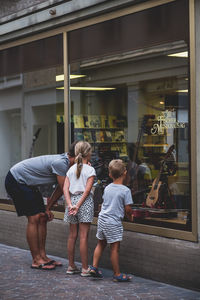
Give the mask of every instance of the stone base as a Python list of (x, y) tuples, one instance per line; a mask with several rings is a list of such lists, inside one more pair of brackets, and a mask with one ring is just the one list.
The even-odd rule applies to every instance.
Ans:
[[(200, 290), (200, 244), (196, 243), (144, 234), (127, 231), (125, 231), (123, 240), (121, 244), (120, 253), (120, 265), (121, 271), (134, 274), (138, 276), (188, 288), (193, 289)], [(15, 212), (0, 211), (0, 243), (27, 249), (28, 247), (26, 240), (26, 217), (17, 217)], [(60, 257), (67, 258), (67, 249), (68, 226), (61, 220), (56, 219), (48, 224), (48, 232), (46, 248), (48, 254), (55, 255)], [(89, 237), (89, 264), (92, 263), (93, 252), (97, 242), (96, 235), (96, 226), (92, 224)], [(111, 268), (109, 256), (109, 247), (107, 247), (101, 259), (100, 266), (106, 268)], [(77, 240), (76, 253), (76, 261), (80, 262), (79, 243)]]

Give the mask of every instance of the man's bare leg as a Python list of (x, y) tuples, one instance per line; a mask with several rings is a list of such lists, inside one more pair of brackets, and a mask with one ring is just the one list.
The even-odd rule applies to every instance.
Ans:
[[(27, 229), (26, 233), (27, 241), (28, 242), (31, 253), (33, 259), (32, 266), (36, 266), (36, 267), (42, 264), (46, 263), (46, 261), (42, 258), (40, 254), (39, 241), (39, 224), (40, 214), (36, 214), (36, 215), (27, 217), (28, 219)], [(48, 265), (50, 266), (45, 266), (46, 269), (51, 269), (53, 268), (52, 265)]]

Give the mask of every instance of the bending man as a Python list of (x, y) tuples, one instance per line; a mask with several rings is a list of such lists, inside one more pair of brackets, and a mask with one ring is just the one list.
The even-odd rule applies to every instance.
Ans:
[[(13, 166), (8, 173), (5, 180), (5, 185), (7, 192), (13, 200), (18, 216), (26, 216), (28, 220), (26, 236), (33, 260), (31, 267), (35, 269), (50, 270), (55, 269), (55, 266), (63, 265), (61, 263), (54, 261), (47, 257), (45, 249), (46, 236), (47, 232), (47, 221), (51, 221), (54, 216), (50, 210), (53, 205), (63, 194), (63, 186), (67, 170), (74, 162), (75, 156), (74, 151), (75, 143), (73, 143), (68, 153), (52, 155), (45, 155), (27, 159), (20, 162)], [(49, 200), (45, 212), (45, 208), (43, 198), (38, 188), (38, 186), (48, 184), (57, 184), (57, 185)]]

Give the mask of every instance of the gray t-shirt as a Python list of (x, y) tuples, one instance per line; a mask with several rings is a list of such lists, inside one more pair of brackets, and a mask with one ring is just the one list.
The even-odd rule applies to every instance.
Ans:
[(31, 186), (38, 186), (48, 184), (53, 184), (57, 183), (56, 175), (62, 176), (66, 176), (66, 173), (70, 165), (68, 157), (66, 153), (62, 153), (64, 154), (46, 155), (40, 156), (27, 159), (20, 162), (13, 166), (10, 170), (17, 182)]
[(125, 211), (124, 207), (127, 205), (133, 204), (132, 196), (131, 193), (130, 189), (125, 186), (124, 185), (111, 183), (105, 188), (103, 196), (103, 202), (102, 206), (101, 211), (99, 214), (99, 218), (103, 220), (105, 222), (109, 224), (121, 224), (121, 222), (124, 217)]

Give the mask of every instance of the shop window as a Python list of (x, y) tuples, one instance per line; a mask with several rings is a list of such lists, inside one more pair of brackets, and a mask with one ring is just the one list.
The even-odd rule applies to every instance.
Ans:
[[(85, 140), (91, 143), (93, 149), (92, 164), (96, 168), (97, 177), (94, 196), (96, 217), (102, 202), (102, 192), (106, 185), (111, 181), (108, 175), (108, 163), (115, 158), (123, 159), (127, 167), (127, 176), (125, 184), (131, 189), (133, 200), (133, 223), (191, 231), (190, 153), (190, 121), (189, 117), (190, 101), (189, 90), (188, 5), (187, 1), (177, 1), (172, 3), (82, 29), (70, 32), (69, 37), (70, 83), (71, 131), (71, 141), (78, 140)], [(184, 13), (181, 20), (176, 19), (177, 11)], [(108, 42), (110, 36), (113, 42)], [(103, 44), (102, 39), (108, 43)], [(148, 34), (152, 35), (145, 39)]]
[[(4, 186), (5, 177), (10, 167), (21, 160), (34, 156), (59, 153), (64, 152), (64, 95), (62, 90), (57, 90), (56, 87), (59, 83), (57, 80), (57, 75), (63, 73), (62, 35), (40, 40), (4, 50), (0, 52), (0, 61), (2, 64), (0, 82), (0, 109), (1, 119), (0, 134), (1, 138), (0, 153), (3, 158), (0, 168), (0, 200), (10, 204)], [(42, 190), (44, 197), (48, 197), (52, 191), (52, 187), (50, 186)]]

